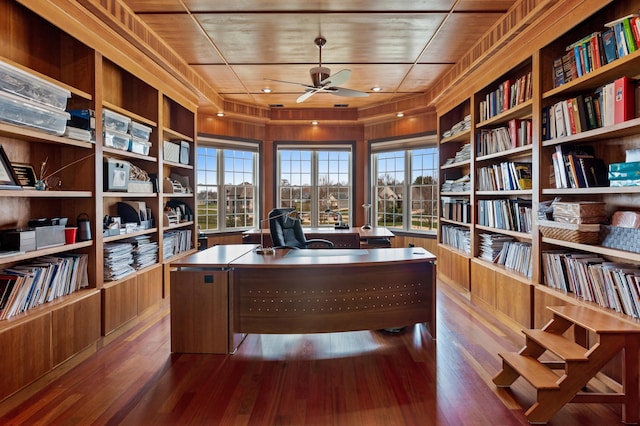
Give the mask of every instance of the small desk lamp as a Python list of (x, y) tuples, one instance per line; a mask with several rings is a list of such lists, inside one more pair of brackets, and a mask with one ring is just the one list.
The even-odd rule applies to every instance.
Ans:
[(261, 238), (261, 242), (259, 246), (254, 250), (258, 254), (275, 254), (275, 247), (264, 247), (264, 232), (262, 229), (262, 223), (268, 222), (272, 219), (276, 219), (281, 217), (285, 217), (285, 220), (290, 219), (299, 221), (301, 220), (298, 216), (297, 210), (292, 210), (292, 211), (278, 215), (266, 218), (260, 221), (260, 227), (259, 229)]
[(330, 209), (326, 209), (325, 212), (327, 214), (332, 214), (337, 217), (337, 222), (335, 222), (335, 226), (334, 224), (335, 229), (349, 229), (349, 225), (343, 221), (341, 213), (338, 211), (333, 211)]

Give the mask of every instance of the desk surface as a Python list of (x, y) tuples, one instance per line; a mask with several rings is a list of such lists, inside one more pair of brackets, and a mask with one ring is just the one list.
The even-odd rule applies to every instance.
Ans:
[[(351, 234), (358, 233), (361, 239), (376, 238), (393, 238), (394, 234), (386, 228), (382, 227), (374, 227), (370, 229), (363, 229), (359, 227), (353, 227), (346, 229), (337, 229), (329, 227), (323, 227), (321, 228), (302, 228), (305, 234), (339, 235), (342, 234)], [(270, 234), (270, 229), (252, 229), (242, 233), (245, 235), (259, 235), (261, 230), (266, 235)]]
[(408, 248), (353, 249), (277, 249), (274, 254), (259, 254), (255, 252), (257, 245), (251, 244), (241, 244), (239, 245), (219, 245), (191, 255), (172, 263), (173, 267), (232, 267), (253, 268), (271, 268), (317, 265), (329, 267), (344, 267), (345, 264), (354, 265), (387, 263), (392, 262), (415, 262), (436, 261), (436, 256), (420, 247)]
[(436, 256), (420, 247), (416, 248), (382, 248), (369, 250), (365, 249), (277, 249), (275, 253), (270, 255), (259, 254), (252, 250), (237, 258), (231, 262), (230, 267), (255, 268), (271, 268), (305, 266), (342, 267), (346, 265), (357, 265), (402, 262), (411, 263), (416, 262), (435, 261)]

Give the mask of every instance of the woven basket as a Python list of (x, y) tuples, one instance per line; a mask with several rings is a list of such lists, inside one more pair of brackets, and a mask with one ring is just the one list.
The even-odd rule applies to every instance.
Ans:
[(598, 244), (599, 240), (599, 236), (600, 224), (574, 224), (543, 220), (539, 220), (539, 228), (541, 233), (544, 237), (582, 244)]

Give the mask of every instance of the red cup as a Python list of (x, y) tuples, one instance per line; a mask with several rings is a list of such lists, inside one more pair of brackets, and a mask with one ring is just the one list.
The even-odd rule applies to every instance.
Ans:
[(66, 227), (65, 230), (65, 240), (66, 244), (74, 244), (76, 241), (77, 227)]

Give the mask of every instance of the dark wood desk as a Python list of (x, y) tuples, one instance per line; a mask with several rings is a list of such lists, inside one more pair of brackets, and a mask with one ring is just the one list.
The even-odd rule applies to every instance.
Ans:
[[(393, 248), (370, 250), (351, 249), (277, 250), (275, 255), (263, 255), (255, 253), (255, 245), (216, 246), (172, 263), (171, 281), (172, 352), (233, 353), (246, 333), (310, 333), (392, 328), (426, 322), (431, 334), (435, 339), (435, 256), (421, 248)], [(216, 341), (217, 345), (209, 345), (206, 341)]]
[[(335, 248), (372, 248), (391, 247), (391, 240), (395, 235), (385, 227), (375, 227), (367, 230), (357, 227), (353, 227), (346, 229), (337, 229), (329, 227), (321, 228), (304, 228), (304, 232), (307, 239), (315, 239), (313, 238), (325, 239), (333, 242)], [(243, 243), (256, 244), (261, 244), (261, 233), (265, 247), (272, 247), (273, 243), (271, 238), (269, 229), (255, 229), (243, 232)]]

